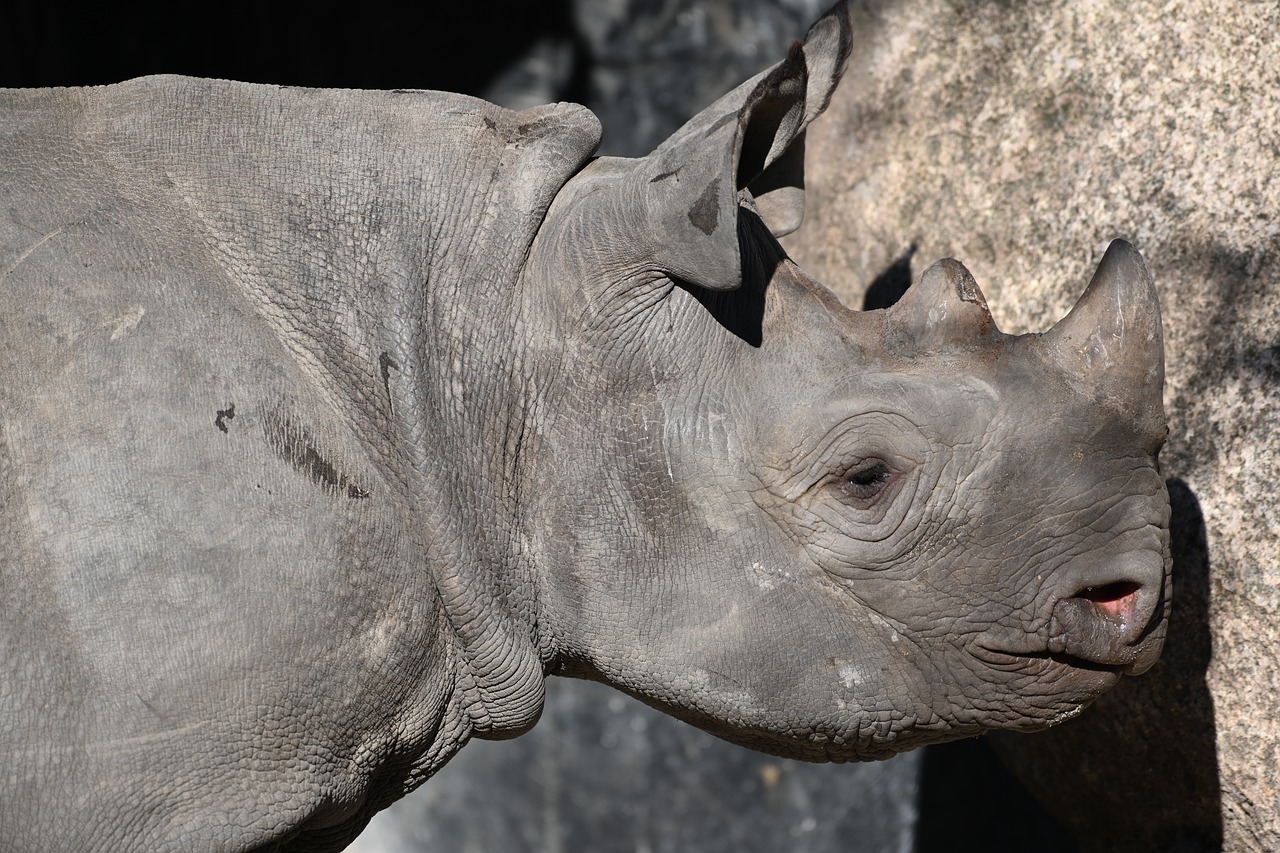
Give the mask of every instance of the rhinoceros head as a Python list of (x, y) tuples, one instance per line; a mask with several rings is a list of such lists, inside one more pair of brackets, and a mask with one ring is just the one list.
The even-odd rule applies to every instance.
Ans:
[(541, 573), (540, 629), (552, 638), (553, 669), (605, 681), (725, 738), (779, 754), (821, 759), (880, 757), (909, 747), (998, 727), (1036, 729), (1072, 716), (1121, 676), (1150, 668), (1161, 648), (1169, 599), (1168, 503), (1156, 456), (1164, 439), (1162, 339), (1156, 294), (1143, 261), (1127, 243), (1114, 243), (1075, 309), (1048, 333), (1013, 336), (999, 332), (975, 281), (958, 261), (939, 261), (889, 310), (850, 311), (790, 261), (774, 239), (800, 222), (804, 129), (829, 100), (849, 47), (848, 23), (839, 9), (818, 23), (786, 61), (721, 99), (644, 159), (597, 159), (561, 190), (531, 251), (523, 288), (538, 435), (531, 437), (528, 536)]

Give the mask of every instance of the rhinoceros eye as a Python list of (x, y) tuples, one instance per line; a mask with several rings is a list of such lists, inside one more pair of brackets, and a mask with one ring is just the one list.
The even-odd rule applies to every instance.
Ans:
[(867, 502), (875, 498), (892, 479), (893, 471), (883, 459), (869, 458), (861, 461), (845, 473), (839, 484), (840, 490), (849, 497), (861, 502)]

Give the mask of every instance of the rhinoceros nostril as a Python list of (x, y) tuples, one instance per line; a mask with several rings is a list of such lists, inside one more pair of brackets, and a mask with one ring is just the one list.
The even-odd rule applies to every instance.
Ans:
[(1131, 605), (1138, 596), (1138, 590), (1142, 588), (1142, 584), (1138, 584), (1131, 580), (1118, 580), (1114, 583), (1102, 585), (1102, 587), (1086, 587), (1079, 592), (1080, 598), (1087, 598), (1103, 610), (1110, 612), (1116, 612), (1127, 605)]
[(1090, 601), (1096, 609), (1118, 621), (1128, 623), (1132, 621), (1136, 609), (1140, 584), (1130, 581), (1120, 581), (1094, 587), (1087, 587), (1077, 593), (1077, 597)]
[(1089, 576), (1063, 579), (1069, 586), (1058, 588), (1063, 592), (1075, 590), (1052, 603), (1047, 649), (1051, 654), (1066, 655), (1096, 664), (1119, 667), (1122, 672), (1135, 674), (1150, 668), (1158, 656), (1163, 640), (1163, 616), (1166, 599), (1162, 579), (1154, 574), (1160, 566), (1133, 559), (1121, 563), (1114, 559), (1109, 566), (1096, 568), (1087, 572)]

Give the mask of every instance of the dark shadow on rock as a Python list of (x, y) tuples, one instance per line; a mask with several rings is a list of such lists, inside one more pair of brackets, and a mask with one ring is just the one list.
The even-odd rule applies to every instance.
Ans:
[(917, 250), (917, 245), (913, 243), (906, 252), (895, 260), (870, 283), (864, 297), (863, 310), (871, 310), (891, 307), (903, 296), (913, 283), (912, 260)]
[(927, 747), (924, 752), (918, 797), (919, 819), (913, 853), (1024, 853), (1076, 853), (1077, 847), (1068, 830), (1048, 814), (1031, 793), (1001, 764), (984, 737)]
[(1170, 495), (1174, 601), (1165, 648), (1160, 662), (1144, 676), (1124, 680), (1078, 718), (1046, 732), (1032, 735), (1001, 733), (989, 738), (999, 755), (1062, 823), (1072, 828), (1083, 851), (1124, 851), (1128, 853), (1206, 853), (1222, 849), (1223, 831), (1213, 702), (1204, 677), (1211, 659), (1209, 559), (1204, 518), (1198, 499), (1185, 482), (1174, 477), (1167, 482)]

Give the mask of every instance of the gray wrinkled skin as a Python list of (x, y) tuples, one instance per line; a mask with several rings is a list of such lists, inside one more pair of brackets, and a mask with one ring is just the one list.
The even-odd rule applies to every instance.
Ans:
[(536, 722), (548, 673), (602, 680), (725, 738), (787, 757), (839, 761), (872, 758), (993, 728), (1038, 729), (1074, 715), (1123, 674), (1142, 672), (1159, 656), (1168, 605), (1168, 501), (1155, 457), (1164, 438), (1162, 342), (1153, 286), (1138, 252), (1115, 243), (1074, 312), (1045, 335), (1003, 336), (975, 283), (957, 261), (935, 264), (894, 309), (852, 313), (788, 260), (774, 239), (800, 225), (804, 128), (824, 108), (846, 60), (849, 26), (838, 8), (786, 60), (719, 100), (645, 159), (591, 159), (601, 128), (585, 108), (562, 104), (513, 113), (460, 95), (301, 90), (159, 76), (99, 89), (11, 91), (0, 94), (0, 623), (0, 820), (10, 849), (340, 850), (376, 812), (430, 776), (471, 737), (513, 737)]

